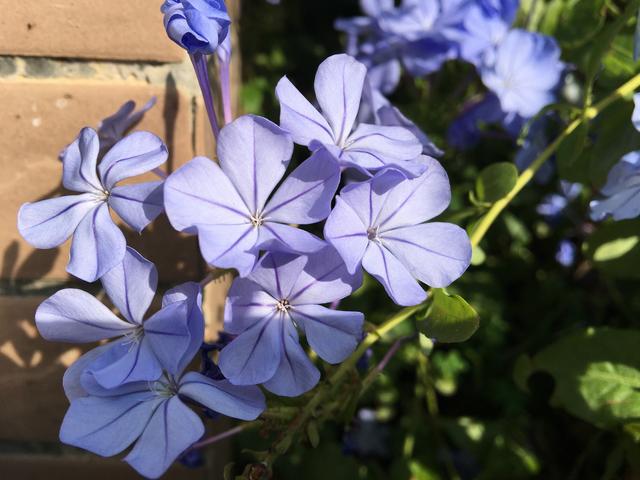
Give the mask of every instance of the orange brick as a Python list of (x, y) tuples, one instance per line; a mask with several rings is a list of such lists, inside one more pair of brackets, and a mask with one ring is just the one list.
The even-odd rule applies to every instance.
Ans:
[(0, 0), (0, 10), (4, 12), (0, 19), (0, 54), (57, 57), (124, 60), (181, 61), (186, 53), (166, 36), (160, 10), (161, 0), (70, 0), (55, 2), (36, 0), (23, 0), (17, 4), (12, 0)]
[[(170, 171), (193, 157), (192, 101), (190, 97), (179, 92), (141, 83), (57, 82), (43, 80), (17, 81), (0, 81), (0, 97), (4, 99), (0, 119), (0, 167), (3, 173), (0, 183), (0, 194), (5, 202), (0, 214), (0, 249), (3, 255), (1, 278), (28, 279), (68, 279), (65, 268), (68, 258), (69, 242), (56, 249), (36, 251), (20, 238), (16, 225), (16, 214), (22, 203), (59, 195), (62, 168), (57, 156), (60, 149), (73, 140), (82, 126), (90, 125), (95, 127), (102, 118), (113, 113), (121, 104), (130, 99), (142, 104), (155, 94), (159, 102), (136, 128), (152, 131), (164, 139), (172, 155), (167, 166)], [(162, 280), (173, 282), (198, 279), (200, 272), (200, 259), (195, 238), (185, 238), (172, 230), (163, 215), (142, 236), (123, 228), (131, 245), (157, 264)]]

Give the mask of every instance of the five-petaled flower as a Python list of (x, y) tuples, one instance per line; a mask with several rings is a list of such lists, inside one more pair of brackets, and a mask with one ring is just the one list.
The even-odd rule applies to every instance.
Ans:
[(165, 472), (180, 454), (201, 438), (205, 431), (202, 419), (185, 405), (184, 400), (233, 418), (252, 421), (259, 416), (265, 408), (265, 398), (257, 386), (235, 386), (224, 380), (214, 380), (195, 372), (184, 373), (184, 368), (199, 349), (203, 337), (199, 335), (185, 353), (185, 359), (172, 374), (173, 362), (162, 364), (164, 373), (151, 381), (142, 381), (130, 383), (109, 389), (104, 388), (96, 379), (95, 373), (73, 365), (65, 375), (65, 392), (71, 403), (61, 427), (60, 438), (62, 442), (105, 456), (116, 455), (136, 443), (124, 460), (146, 478), (157, 478)]
[(409, 180), (403, 179), (397, 172), (391, 171), (379, 174), (369, 181), (349, 185), (342, 190), (336, 201), (336, 205), (326, 222), (324, 231), (327, 241), (335, 247), (345, 262), (349, 272), (357, 272), (361, 266), (380, 281), (392, 299), (399, 305), (415, 305), (425, 300), (426, 294), (416, 280), (421, 281), (432, 287), (445, 287), (462, 275), (469, 265), (471, 257), (471, 245), (466, 232), (454, 224), (436, 222), (424, 223), (443, 212), (449, 204), (451, 196), (448, 178), (445, 171), (437, 161), (428, 157), (423, 157), (427, 170), (422, 176)]
[(507, 113), (514, 113), (526, 118), (534, 117), (541, 109), (554, 101), (554, 90), (559, 83), (565, 66), (560, 59), (560, 48), (553, 38), (541, 34), (515, 29), (507, 34), (496, 50), (494, 57), (480, 68), (483, 83), (498, 96), (503, 111)]
[(97, 133), (93, 129), (85, 128), (65, 152), (63, 160), (63, 187), (79, 193), (25, 204), (21, 208), (18, 215), (18, 228), (22, 236), (36, 248), (52, 248), (60, 245), (73, 235), (68, 272), (85, 281), (92, 282), (98, 279), (121, 262), (125, 254), (126, 242), (123, 234), (111, 218), (109, 206), (132, 228), (140, 232), (163, 211), (163, 181), (155, 181), (129, 185), (115, 185), (120, 181), (152, 170), (165, 162), (168, 155), (167, 149), (159, 137), (147, 132), (135, 132), (120, 140), (97, 164), (100, 147)]
[(270, 253), (264, 256), (250, 276), (236, 279), (230, 290), (225, 310), (225, 331), (239, 335), (221, 351), (219, 365), (222, 372), (233, 384), (246, 385), (262, 383), (269, 391), (284, 396), (296, 396), (308, 391), (318, 382), (320, 374), (299, 343), (297, 327), (303, 330), (310, 346), (322, 359), (332, 364), (341, 362), (352, 353), (362, 336), (363, 315), (359, 312), (337, 311), (320, 305), (345, 298), (362, 283), (361, 272), (348, 273), (342, 260), (333, 247), (327, 246), (321, 251), (305, 256), (282, 253)]
[(41, 304), (36, 313), (36, 324), (40, 333), (45, 339), (65, 342), (86, 343), (118, 337), (115, 341), (100, 346), (81, 357), (70, 369), (90, 372), (98, 383), (105, 388), (113, 388), (129, 382), (158, 380), (164, 370), (174, 374), (184, 369), (193, 356), (192, 350), (197, 349), (202, 341), (204, 326), (201, 310), (201, 293), (199, 284), (193, 282), (184, 284), (166, 293), (160, 310), (144, 321), (144, 316), (154, 297), (157, 284), (157, 272), (155, 266), (129, 247), (121, 264), (109, 271), (101, 280), (108, 296), (126, 320), (119, 318), (93, 296), (83, 290), (67, 289), (60, 290)]
[(409, 129), (395, 126), (385, 126), (362, 123), (354, 129), (360, 105), (367, 70), (365, 66), (348, 55), (341, 54), (329, 57), (320, 65), (316, 74), (314, 86), (317, 100), (321, 108), (322, 114), (304, 97), (286, 77), (282, 78), (277, 86), (276, 91), (281, 107), (280, 123), (282, 128), (291, 134), (296, 143), (307, 146), (313, 151), (324, 147), (338, 159), (342, 167), (353, 167), (369, 175), (373, 172), (390, 168), (396, 169), (411, 177), (419, 175), (426, 169), (419, 157), (422, 151), (421, 143)]
[(209, 264), (223, 268), (236, 268), (242, 276), (248, 275), (254, 267), (261, 250), (307, 253), (319, 250), (326, 244), (314, 235), (288, 224), (312, 224), (324, 220), (330, 212), (330, 203), (337, 189), (340, 178), (339, 168), (328, 153), (322, 149), (315, 153), (292, 172), (274, 193), (272, 193), (284, 175), (292, 154), (293, 144), (290, 135), (264, 118), (244, 115), (221, 130), (217, 148), (219, 165), (204, 157), (197, 157), (173, 173), (165, 182), (165, 207), (172, 225), (178, 230), (198, 234), (201, 253)]

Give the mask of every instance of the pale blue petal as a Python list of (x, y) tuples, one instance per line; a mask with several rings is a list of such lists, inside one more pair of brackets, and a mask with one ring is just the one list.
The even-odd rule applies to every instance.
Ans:
[(64, 289), (57, 292), (42, 303), (38, 308), (35, 315), (36, 325), (41, 335), (48, 340), (64, 342), (86, 343), (120, 336), (132, 330), (135, 326), (120, 319), (94, 297), (88, 293), (77, 289)]
[(239, 193), (250, 212), (255, 213), (262, 211), (267, 199), (283, 176), (290, 161), (293, 149), (293, 142), (290, 135), (279, 127), (266, 119), (256, 116), (246, 115), (237, 119), (223, 128), (218, 139), (217, 152), (221, 168)]
[(332, 364), (336, 364), (345, 360), (356, 348), (363, 336), (364, 315), (359, 312), (338, 311), (316, 305), (297, 306), (291, 310), (291, 316), (304, 331), (308, 342), (312, 349), (325, 361)]
[(32, 203), (24, 203), (18, 212), (18, 229), (23, 238), (32, 246), (42, 249), (54, 248), (62, 244), (71, 236), (85, 216), (99, 205), (96, 201), (96, 197), (91, 194), (83, 194), (79, 195), (63, 196)]
[(134, 132), (121, 140), (107, 152), (98, 166), (98, 170), (102, 183), (107, 190), (111, 190), (115, 184), (124, 179), (143, 174), (165, 163), (168, 157), (167, 148), (159, 137), (149, 132)]
[(129, 454), (123, 459), (143, 476), (149, 478), (159, 478), (172, 464), (178, 457), (183, 452), (202, 437), (205, 431), (201, 418), (187, 407), (178, 397), (174, 396), (159, 405), (148, 422), (144, 431)]
[(108, 272), (101, 278), (101, 282), (107, 294), (115, 306), (126, 319), (135, 324), (141, 324), (145, 314), (153, 300), (158, 282), (158, 275), (155, 265), (143, 257), (131, 247), (127, 247), (122, 262)]
[(97, 161), (100, 148), (100, 143), (98, 135), (92, 128), (83, 128), (80, 133), (77, 139), (65, 149), (62, 160), (63, 162), (63, 186), (69, 190), (80, 192), (87, 192), (100, 193), (104, 190), (97, 176), (96, 171)]
[(85, 281), (92, 282), (98, 279), (121, 262), (126, 250), (126, 242), (124, 236), (111, 218), (107, 204), (103, 203), (86, 216), (79, 224), (73, 236), (69, 263), (67, 267), (68, 272)]
[(113, 188), (109, 196), (108, 202), (112, 209), (134, 230), (141, 234), (143, 229), (157, 218), (164, 211), (163, 190), (163, 181), (155, 181), (131, 185), (127, 185), (117, 186)]
[(266, 406), (264, 395), (257, 386), (236, 386), (225, 380), (219, 381), (213, 380), (199, 373), (189, 372), (180, 380), (179, 394), (189, 398), (210, 409), (226, 416), (243, 420), (254, 420), (265, 410)]

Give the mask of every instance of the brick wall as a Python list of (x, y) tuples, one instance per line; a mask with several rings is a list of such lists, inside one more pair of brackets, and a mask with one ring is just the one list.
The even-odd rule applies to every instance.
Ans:
[[(207, 128), (190, 62), (184, 53), (165, 37), (159, 0), (62, 0), (54, 2), (39, 0), (0, 0), (0, 98), (3, 106), (0, 110), (0, 196), (4, 205), (0, 212), (0, 388), (4, 401), (0, 413), (0, 478), (41, 479), (112, 478), (115, 473), (120, 479), (139, 478), (119, 460), (103, 460), (60, 445), (57, 439), (59, 425), (67, 405), (61, 386), (62, 371), (84, 351), (79, 346), (48, 343), (38, 337), (33, 318), (37, 305), (55, 290), (74, 283), (65, 271), (70, 245), (48, 250), (34, 250), (20, 238), (16, 228), (16, 212), (22, 203), (57, 195), (62, 191), (59, 152), (85, 126), (94, 126), (130, 98), (141, 105), (156, 95), (158, 102), (137, 128), (151, 131), (165, 140), (171, 154), (167, 167), (170, 172), (197, 154), (211, 154), (213, 142)], [(194, 240), (173, 232), (165, 218), (161, 216), (142, 236), (126, 230), (129, 243), (157, 265), (162, 285), (169, 286), (188, 280), (198, 280), (206, 274)], [(204, 293), (209, 336), (213, 336), (221, 321), (222, 303), (230, 278), (224, 277), (211, 284)], [(176, 466), (167, 478), (216, 478), (222, 467), (220, 453), (216, 451), (216, 460), (208, 459), (209, 468), (192, 472)], [(232, 15), (239, 5), (231, 0)]]

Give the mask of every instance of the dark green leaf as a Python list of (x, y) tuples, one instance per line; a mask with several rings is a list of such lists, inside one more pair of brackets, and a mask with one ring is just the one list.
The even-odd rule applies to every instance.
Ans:
[(490, 165), (481, 172), (476, 183), (476, 198), (481, 202), (487, 202), (492, 203), (506, 196), (516, 184), (518, 177), (518, 173), (515, 165), (509, 162), (502, 162)]
[(424, 318), (419, 325), (421, 331), (430, 338), (443, 343), (454, 343), (466, 341), (475, 333), (479, 326), (479, 317), (475, 310), (461, 297), (457, 295), (449, 295), (442, 289), (432, 289), (432, 302), (427, 310)]

